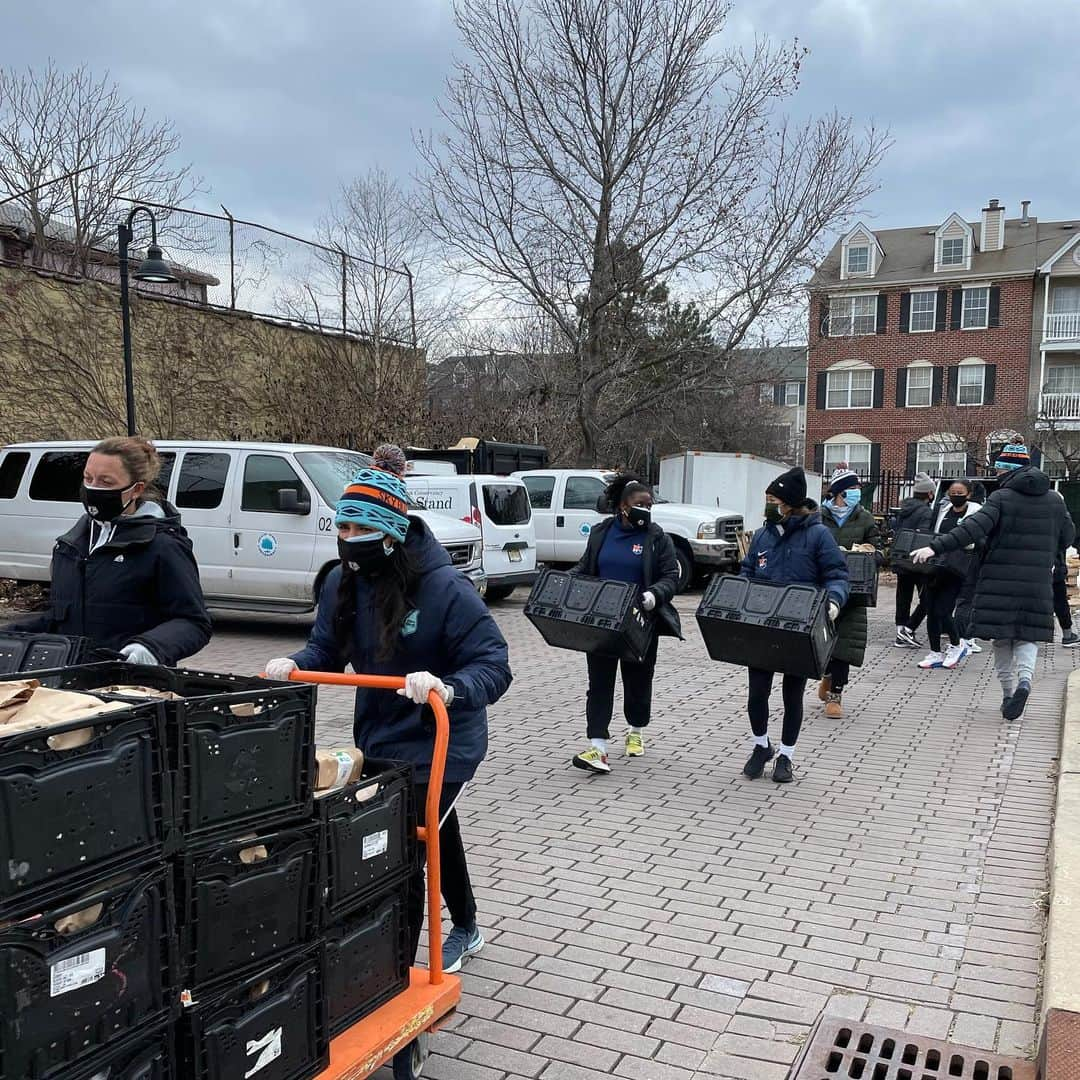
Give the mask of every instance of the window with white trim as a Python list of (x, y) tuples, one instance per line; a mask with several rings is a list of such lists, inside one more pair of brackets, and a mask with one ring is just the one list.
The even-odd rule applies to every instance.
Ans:
[(774, 404), (774, 387), (772, 383), (765, 383), (760, 386), (759, 397), (760, 403), (770, 405)]
[(862, 477), (868, 476), (870, 472), (871, 443), (867, 442), (857, 443), (826, 443), (824, 447), (823, 470), (825, 475), (829, 477), (840, 465), (845, 465)]
[(1051, 291), (1051, 314), (1071, 314), (1080, 313), (1080, 286), (1055, 286)]
[(941, 240), (941, 251), (940, 266), (963, 266), (966, 261), (966, 238), (945, 238)]
[(909, 328), (911, 332), (921, 332), (934, 331), (936, 327), (937, 299), (937, 291), (928, 291), (912, 292), (910, 304), (910, 319)]
[(785, 406), (798, 406), (800, 402), (800, 397), (801, 383), (797, 381), (789, 381), (784, 386), (782, 401)]
[(962, 477), (967, 473), (967, 455), (965, 446), (961, 441), (947, 436), (933, 436), (922, 440), (917, 445), (917, 455), (916, 470), (937, 478)]
[(986, 369), (985, 365), (961, 365), (958, 370), (957, 393), (957, 404), (964, 406), (981, 406), (984, 402), (984, 394)]
[(962, 294), (963, 300), (961, 325), (963, 329), (987, 328), (988, 323), (989, 295), (990, 291), (989, 287), (977, 287), (975, 288), (964, 288)]
[(829, 320), (829, 336), (867, 335), (876, 333), (877, 313), (877, 295), (861, 296), (834, 297), (830, 299)]
[(869, 272), (870, 266), (870, 245), (852, 245), (847, 248), (847, 274), (865, 274)]
[(1046, 378), (1045, 393), (1060, 394), (1073, 394), (1080, 393), (1080, 365), (1054, 365), (1046, 368)]
[(873, 385), (874, 373), (872, 369), (831, 371), (827, 373), (827, 384), (826, 409), (848, 409), (869, 408), (873, 407)]
[(932, 403), (933, 368), (928, 366), (908, 367), (907, 374), (906, 407), (929, 407)]

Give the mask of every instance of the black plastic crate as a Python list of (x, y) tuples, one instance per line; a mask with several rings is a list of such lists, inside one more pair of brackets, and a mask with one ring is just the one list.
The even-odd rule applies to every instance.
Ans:
[(417, 822), (411, 764), (366, 762), (360, 779), (335, 792), (316, 799), (316, 813), (323, 825), (322, 841), (323, 847), (324, 922), (329, 922), (381, 892), (390, 884), (414, 873), (418, 865)]
[(697, 621), (711, 659), (738, 665), (809, 678), (819, 678), (824, 672), (835, 646), (836, 632), (828, 617), (828, 595), (825, 589), (813, 585), (779, 584), (731, 575), (720, 575), (712, 579), (697, 611)]
[(535, 625), (550, 646), (633, 661), (640, 661), (648, 651), (654, 630), (652, 616), (640, 606), (641, 591), (634, 585), (549, 569), (543, 571), (534, 586), (524, 609), (525, 616)]
[[(310, 684), (270, 682), (259, 678), (116, 663), (102, 663), (34, 674), (45, 684), (59, 688), (87, 690), (114, 685), (138, 685), (179, 694), (184, 700), (164, 703), (166, 741), (174, 774), (175, 822), (186, 843), (247, 827), (260, 827), (268, 823), (311, 816), (315, 770), (315, 742), (314, 738), (316, 687)], [(233, 710), (258, 710), (255, 716), (239, 716)]]
[(878, 564), (876, 555), (862, 552), (845, 552), (849, 576), (849, 604), (855, 606), (876, 607), (878, 594)]
[(263, 966), (278, 956), (314, 941), (318, 929), (321, 891), (320, 872), (320, 825), (310, 824), (300, 828), (258, 833), (252, 837), (213, 842), (177, 855), (177, 913), (180, 926), (181, 981), (185, 989), (200, 988)]
[(335, 1037), (408, 987), (410, 965), (406, 883), (402, 881), (390, 888), (381, 896), (327, 927), (324, 933), (326, 956), (326, 991), (330, 1036)]
[[(162, 712), (153, 704), (140, 704), (124, 710), (79, 719), (46, 728), (0, 736), (0, 908), (0, 920), (19, 912), (35, 910), (59, 889), (66, 893), (101, 879), (102, 875), (127, 869), (161, 858), (166, 848), (171, 822), (172, 794), (162, 741)], [(64, 733), (91, 729), (89, 742), (71, 749), (53, 749), (50, 744)]]
[(54, 668), (83, 663), (92, 650), (92, 644), (88, 638), (50, 634), (32, 634), (0, 630), (0, 676)]
[(894, 571), (912, 574), (932, 575), (939, 569), (942, 560), (938, 557), (933, 558), (922, 564), (915, 564), (910, 556), (913, 551), (926, 547), (937, 537), (936, 533), (904, 529), (896, 531), (890, 551), (890, 563)]
[(117, 1045), (112, 1044), (83, 1069), (65, 1075), (64, 1080), (182, 1080), (176, 1070), (173, 1028), (171, 1024), (160, 1027), (155, 1033), (143, 1035)]
[(182, 1080), (236, 1080), (246, 1077), (262, 1080), (310, 1080), (328, 1065), (328, 1039), (323, 981), (323, 951), (321, 947), (288, 957), (237, 983), (222, 993), (198, 999), (184, 1013), (178, 1026), (178, 1056)]
[[(65, 1080), (104, 1049), (170, 1018), (176, 1001), (173, 913), (170, 882), (164, 866), (134, 879), (122, 879), (95, 890), (67, 894), (33, 917), (0, 929), (0, 1077), (25, 1080)], [(94, 924), (72, 929), (72, 920), (102, 905)]]

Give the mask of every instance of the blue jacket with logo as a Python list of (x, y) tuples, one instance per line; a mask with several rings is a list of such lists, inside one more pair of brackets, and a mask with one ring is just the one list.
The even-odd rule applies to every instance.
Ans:
[[(339, 566), (330, 573), (322, 591), (316, 624), (304, 649), (291, 657), (301, 669), (342, 672), (349, 663), (357, 673), (400, 676), (427, 670), (454, 688), (454, 699), (450, 707), (450, 740), (445, 779), (449, 784), (470, 780), (487, 751), (487, 706), (500, 699), (512, 681), (507, 645), (485, 604), (471, 585), (455, 568), (423, 522), (413, 518), (405, 543), (418, 575), (411, 599), (412, 611), (405, 617), (397, 651), (388, 661), (376, 661), (377, 631), (372, 587), (368, 581), (356, 576), (356, 617), (347, 655), (341, 655), (334, 630), (341, 573)], [(416, 780), (424, 782), (429, 778), (434, 736), (432, 711), (388, 690), (358, 689), (354, 717), (354, 742), (370, 757), (413, 762)]]
[(822, 522), (818, 511), (807, 515), (790, 517), (782, 525), (768, 524), (755, 533), (741, 567), (741, 575), (782, 584), (805, 583), (826, 588), (830, 597), (842, 608), (848, 599), (849, 579), (846, 559), (829, 530)]

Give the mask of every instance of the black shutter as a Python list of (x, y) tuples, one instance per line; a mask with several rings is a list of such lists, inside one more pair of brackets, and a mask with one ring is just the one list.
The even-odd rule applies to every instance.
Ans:
[(943, 394), (943, 378), (944, 370), (939, 367), (934, 367), (932, 375), (932, 406), (939, 406), (942, 404)]
[(824, 467), (824, 444), (815, 444), (813, 451), (814, 471), (818, 473), (823, 473)]
[(977, 475), (979, 470), (979, 464), (976, 458), (969, 453), (966, 459), (966, 472), (969, 477), (973, 477)]
[(952, 290), (952, 305), (950, 326), (952, 330), (958, 330), (961, 328), (962, 308), (962, 289), (958, 288)]
[(882, 408), (884, 403), (884, 380), (885, 372), (881, 369), (875, 369), (873, 379), (873, 389), (872, 408)]
[(823, 412), (826, 408), (827, 380), (828, 376), (826, 372), (822, 372), (817, 375), (816, 398), (816, 409)]
[(918, 450), (918, 443), (907, 443), (906, 469), (907, 477), (913, 478), (917, 470)]
[(1000, 327), (1000, 287), (994, 286), (989, 289), (988, 327)]
[(870, 451), (870, 478), (877, 482), (880, 477), (881, 455), (881, 445), (877, 443), (872, 443)]
[(1042, 468), (1043, 464), (1043, 453), (1040, 447), (1033, 445), (1030, 449), (1030, 456), (1032, 465), (1037, 468)]
[(985, 364), (983, 404), (989, 405), (994, 403), (996, 386), (996, 365), (992, 364)]
[(781, 383), (777, 383), (773, 385), (773, 404), (776, 406), (780, 406), (784, 404), (784, 400), (785, 384)]
[(948, 289), (942, 288), (937, 291), (937, 306), (935, 324), (936, 331), (945, 331), (948, 325), (947, 315)]
[(806, 385), (805, 380), (800, 380), (799, 385), (799, 405), (802, 406), (806, 404)]
[(908, 332), (910, 328), (911, 292), (902, 292), (900, 299), (900, 313), (899, 330), (902, 332)]
[(826, 299), (821, 301), (819, 310), (820, 316), (819, 329), (821, 337), (829, 337), (829, 316), (830, 310), (829, 301)]
[(896, 408), (902, 408), (906, 407), (908, 372), (904, 367), (897, 371), (896, 390)]
[(948, 404), (955, 406), (957, 403), (958, 373), (959, 369), (955, 366), (948, 367)]
[(883, 335), (887, 330), (887, 318), (888, 298), (886, 294), (882, 293), (877, 296), (877, 313), (876, 332)]

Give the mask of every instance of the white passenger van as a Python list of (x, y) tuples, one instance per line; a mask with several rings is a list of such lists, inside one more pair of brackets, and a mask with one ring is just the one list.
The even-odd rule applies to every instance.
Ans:
[(474, 525), (481, 530), (483, 546), (482, 564), (487, 583), (487, 597), (492, 600), (506, 599), (519, 585), (531, 585), (537, 577), (537, 543), (528, 491), (523, 481), (513, 477), (491, 475), (455, 474), (420, 475), (411, 473), (406, 478), (411, 496), (430, 512), (444, 514)]
[[(207, 603), (218, 608), (287, 612), (313, 611), (326, 575), (339, 561), (334, 521), (336, 500), (357, 471), (372, 460), (359, 452), (314, 445), (262, 443), (154, 441), (164, 466), (157, 486), (178, 511), (192, 540)], [(55, 538), (68, 531), (81, 513), (80, 489), (85, 461), (94, 441), (23, 444), (0, 448), (0, 578), (47, 583)], [(413, 512), (424, 520), (453, 562), (482, 595), (487, 587), (482, 562), (480, 531), (475, 525), (416, 507)]]

